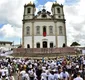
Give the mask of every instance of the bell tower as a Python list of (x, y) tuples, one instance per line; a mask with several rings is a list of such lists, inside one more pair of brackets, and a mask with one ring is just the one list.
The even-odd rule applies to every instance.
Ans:
[(64, 14), (63, 7), (62, 3), (61, 5), (56, 2), (52, 4), (52, 9), (51, 7), (53, 17), (56, 19), (64, 19)]
[(31, 2), (29, 3), (24, 5), (24, 12), (23, 19), (33, 19), (35, 11), (35, 4)]

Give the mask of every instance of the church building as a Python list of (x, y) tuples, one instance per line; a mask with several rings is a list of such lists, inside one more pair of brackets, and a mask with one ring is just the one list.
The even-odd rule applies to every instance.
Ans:
[(62, 4), (58, 4), (57, 2), (53, 3), (51, 8), (51, 12), (48, 11), (44, 8), (35, 15), (35, 11), (36, 9), (35, 4), (30, 2), (30, 3), (24, 5), (24, 13), (22, 23), (23, 21), (22, 32), (22, 44), (23, 48), (51, 48), (62, 47), (67, 45), (66, 27), (65, 23), (65, 19), (64, 15), (63, 6)]

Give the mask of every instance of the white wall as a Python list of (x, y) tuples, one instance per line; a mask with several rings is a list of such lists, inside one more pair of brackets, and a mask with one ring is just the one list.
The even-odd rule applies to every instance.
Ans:
[(6, 44), (6, 47), (10, 47), (11, 45), (10, 44)]
[[(40, 48), (42, 48), (42, 43), (43, 41), (47, 41), (47, 45), (49, 49), (50, 47), (50, 42), (53, 42), (54, 47), (56, 45), (55, 40), (55, 36), (45, 36), (47, 37), (39, 36), (34, 36), (34, 48), (36, 48), (36, 43), (40, 42), (38, 43), (40, 43)], [(24, 44), (24, 48), (27, 48), (27, 44), (31, 45), (30, 46), (31, 49), (32, 47), (32, 37), (25, 37), (24, 40), (25, 40)]]
[(30, 36), (28, 37), (24, 37), (24, 48), (27, 48), (27, 44), (29, 44), (31, 49), (32, 47), (32, 37)]
[(56, 45), (55, 40), (55, 36), (45, 36), (47, 37), (39, 36), (35, 36), (34, 39), (35, 40), (34, 43), (34, 48), (36, 48), (36, 43), (39, 42), (40, 44), (41, 49), (43, 47), (42, 43), (43, 41), (47, 41), (48, 48), (50, 48), (50, 42), (53, 42), (54, 47)]
[[(24, 25), (24, 35), (27, 36), (26, 31), (26, 27), (29, 26), (30, 28), (30, 35), (32, 35), (32, 23), (30, 22), (26, 22)], [(28, 36), (29, 36), (29, 35), (28, 34)]]
[(58, 43), (58, 47), (62, 47), (63, 45), (64, 42), (65, 44), (65, 36), (59, 36), (57, 37)]
[(57, 35), (59, 35), (59, 27), (62, 26), (63, 30), (63, 35), (65, 35), (65, 30), (64, 23), (62, 22), (58, 22), (56, 23), (57, 27), (56, 25), (57, 29)]
[(1, 45), (0, 43), (0, 47), (2, 47), (6, 48), (10, 50), (12, 48), (12, 44), (6, 43), (4, 44), (6, 45)]
[(40, 35), (43, 35), (43, 26), (46, 26), (47, 34), (48, 36), (49, 34), (49, 26), (53, 26), (53, 33), (55, 36), (55, 25), (53, 21), (38, 21), (37, 23), (37, 20), (34, 24), (34, 31), (35, 29), (34, 33), (36, 36), (36, 26), (40, 26)]

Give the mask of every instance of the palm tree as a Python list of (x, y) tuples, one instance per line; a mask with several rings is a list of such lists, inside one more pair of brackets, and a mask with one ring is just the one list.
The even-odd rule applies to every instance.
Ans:
[(80, 46), (80, 44), (76, 42), (74, 42), (69, 46)]

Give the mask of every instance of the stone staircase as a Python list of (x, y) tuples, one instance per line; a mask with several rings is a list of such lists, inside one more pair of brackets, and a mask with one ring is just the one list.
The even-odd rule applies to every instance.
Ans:
[(12, 54), (11, 55), (11, 56), (18, 57), (51, 57), (62, 56), (73, 55), (77, 55), (74, 53), (14, 53)]
[(21, 48), (13, 49), (13, 54), (11, 54), (12, 56), (17, 57), (51, 57), (62, 56), (73, 55), (77, 55), (77, 54), (74, 48), (72, 47), (66, 47), (64, 48), (28, 48), (30, 49), (26, 48)]

